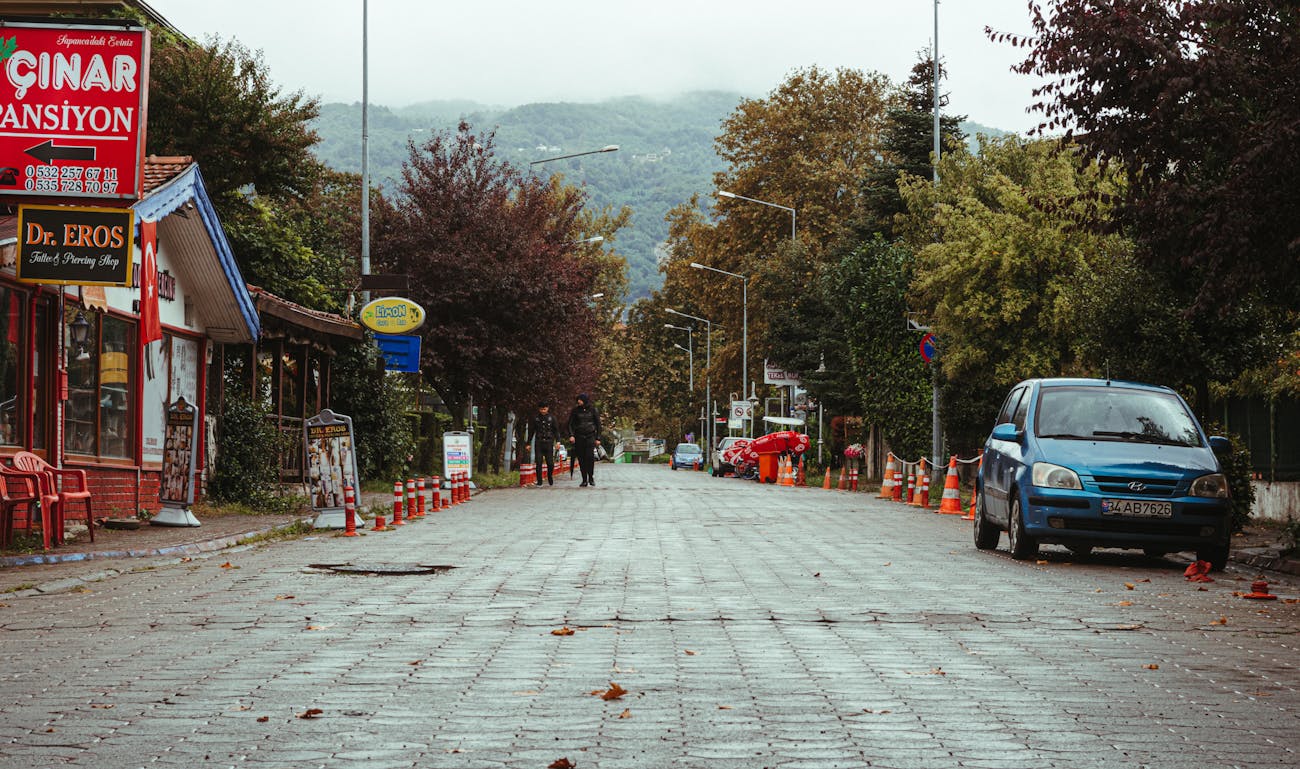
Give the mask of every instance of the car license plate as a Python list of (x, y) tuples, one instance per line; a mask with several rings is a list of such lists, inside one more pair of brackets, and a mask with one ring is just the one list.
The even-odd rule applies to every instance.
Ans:
[(1101, 499), (1101, 511), (1103, 515), (1119, 515), (1141, 517), (1172, 517), (1172, 503), (1167, 501), (1134, 500), (1124, 499)]

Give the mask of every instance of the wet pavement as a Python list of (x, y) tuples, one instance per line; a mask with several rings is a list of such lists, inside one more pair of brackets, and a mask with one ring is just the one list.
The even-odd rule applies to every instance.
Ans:
[[(968, 522), (849, 493), (769, 487), (659, 467), (602, 465), (592, 490), (561, 479), (554, 488), (497, 490), (394, 531), (350, 539), (330, 534), (176, 557), (131, 559), (132, 568), (58, 592), (14, 591), (0, 595), (0, 639), (7, 662), (0, 680), (0, 767), (58, 766), (547, 767), (563, 758), (579, 767), (1079, 767), (1296, 766), (1300, 587), (1287, 575), (1269, 575), (1275, 602), (1243, 600), (1258, 572), (1235, 566), (1206, 585), (1185, 581), (1182, 563), (1105, 550), (1085, 563), (1054, 547), (1028, 563), (973, 549)], [(447, 567), (426, 573), (365, 575), (319, 568), (328, 565)]]

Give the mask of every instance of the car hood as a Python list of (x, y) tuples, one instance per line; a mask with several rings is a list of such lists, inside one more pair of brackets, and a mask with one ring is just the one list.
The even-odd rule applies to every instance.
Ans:
[(1207, 447), (1185, 447), (1113, 441), (1095, 441), (1048, 439), (1037, 439), (1041, 450), (1038, 459), (1071, 468), (1082, 475), (1103, 476), (1128, 476), (1137, 475), (1162, 478), (1192, 478), (1219, 471), (1219, 465), (1211, 449)]

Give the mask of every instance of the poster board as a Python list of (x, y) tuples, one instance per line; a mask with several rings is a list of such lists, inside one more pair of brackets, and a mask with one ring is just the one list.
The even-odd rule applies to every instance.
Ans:
[(349, 484), (354, 490), (359, 488), (359, 473), (357, 467), (352, 418), (325, 409), (304, 423), (304, 443), (308, 488), (311, 507), (319, 513), (341, 513), (345, 510), (344, 487)]
[(159, 495), (163, 510), (150, 521), (153, 525), (172, 526), (199, 526), (200, 522), (188, 511), (195, 498), (194, 481), (198, 451), (198, 410), (181, 396), (167, 408), (164, 429), (163, 465), (160, 481)]
[(450, 477), (450, 473), (465, 473), (467, 477), (472, 478), (472, 436), (469, 432), (457, 431), (443, 432), (443, 465), (444, 477)]

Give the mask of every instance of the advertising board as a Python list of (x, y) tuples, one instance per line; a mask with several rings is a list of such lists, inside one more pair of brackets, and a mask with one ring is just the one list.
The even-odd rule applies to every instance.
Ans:
[(424, 324), (426, 317), (424, 309), (418, 304), (408, 299), (396, 297), (387, 297), (373, 300), (362, 307), (360, 313), (360, 322), (372, 331), (389, 334), (403, 334), (415, 331)]
[(138, 200), (141, 192), (148, 89), (149, 31), (133, 23), (57, 24), (31, 21), (0, 21), (0, 195)]
[(450, 477), (450, 473), (465, 473), (467, 477), (472, 477), (472, 437), (469, 432), (450, 431), (443, 434), (443, 465), (444, 477)]
[(41, 206), (23, 205), (18, 208), (18, 255), (16, 265), (16, 278), (22, 282), (65, 285), (131, 286), (134, 211), (130, 209), (60, 206)]

